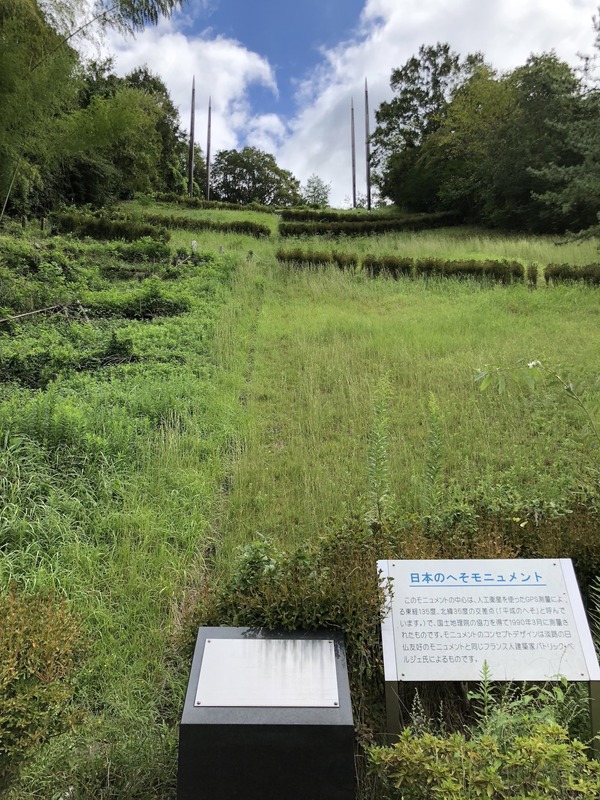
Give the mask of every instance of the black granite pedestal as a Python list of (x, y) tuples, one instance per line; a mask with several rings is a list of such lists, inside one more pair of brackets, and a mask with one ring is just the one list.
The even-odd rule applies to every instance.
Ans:
[(352, 800), (355, 790), (354, 733), (346, 661), (342, 635), (328, 631), (281, 633), (245, 628), (200, 628), (197, 640), (180, 728), (179, 747), (178, 800)]

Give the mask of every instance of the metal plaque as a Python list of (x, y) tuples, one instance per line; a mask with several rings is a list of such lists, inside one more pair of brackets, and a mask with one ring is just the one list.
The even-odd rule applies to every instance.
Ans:
[(485, 663), (491, 680), (540, 681), (562, 677), (577, 681), (600, 680), (600, 670), (588, 624), (570, 559), (509, 559), (503, 560), (378, 561), (380, 576), (390, 587), (386, 617), (382, 626), (385, 681), (480, 681)]
[(215, 639), (206, 640), (201, 666), (195, 701), (197, 707), (339, 707), (339, 700), (334, 645), (333, 641), (324, 639)]

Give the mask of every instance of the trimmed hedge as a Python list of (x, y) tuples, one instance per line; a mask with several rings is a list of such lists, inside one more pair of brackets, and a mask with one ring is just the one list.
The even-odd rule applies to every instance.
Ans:
[(229, 222), (218, 222), (210, 220), (196, 220), (188, 217), (171, 215), (167, 216), (146, 214), (143, 218), (146, 222), (155, 225), (161, 225), (171, 229), (180, 229), (189, 230), (194, 232), (211, 231), (223, 233), (238, 233), (258, 238), (269, 237), (271, 232), (267, 226), (244, 220), (233, 220)]
[(358, 262), (358, 257), (352, 254), (341, 253), (336, 251), (328, 252), (303, 251), (299, 248), (287, 251), (280, 249), (276, 252), (276, 257), (279, 262), (291, 264), (295, 266), (316, 266), (321, 265), (334, 264), (341, 269), (356, 269)]
[(362, 267), (372, 278), (382, 274), (388, 274), (393, 277), (405, 276), (412, 277), (414, 261), (410, 258), (400, 258), (389, 256), (380, 257), (366, 256), (363, 260)]
[(279, 234), (283, 237), (322, 236), (366, 236), (397, 232), (422, 230), (457, 224), (458, 218), (454, 212), (442, 212), (437, 214), (396, 217), (361, 217), (360, 221), (302, 222), (282, 222), (279, 227)]
[(323, 209), (319, 210), (303, 208), (294, 208), (281, 210), (281, 217), (284, 222), (349, 222), (384, 221), (399, 218), (394, 217), (390, 214), (374, 214), (365, 211), (361, 213), (353, 212), (341, 212)]
[[(415, 259), (403, 257), (389, 256), (376, 257), (367, 255), (362, 259), (362, 270), (370, 277), (374, 278), (384, 274), (396, 279), (400, 277), (416, 278), (421, 277), (454, 277), (480, 280), (485, 279), (506, 284), (515, 281), (525, 281), (525, 269), (521, 263), (506, 261), (476, 261), (472, 260), (448, 261), (437, 259)], [(276, 254), (278, 261), (296, 266), (307, 266), (335, 264), (341, 268), (357, 268), (358, 257), (353, 254), (323, 251), (304, 251), (299, 248), (290, 250), (279, 249)]]
[(170, 235), (165, 227), (160, 227), (160, 221), (155, 224), (128, 219), (120, 220), (111, 219), (101, 216), (94, 216), (69, 212), (67, 213), (56, 213), (51, 216), (52, 233), (71, 233), (80, 238), (89, 237), (100, 240), (121, 240), (132, 242), (145, 237), (165, 243), (169, 240)]
[(600, 264), (596, 263), (578, 267), (567, 264), (551, 264), (547, 266), (544, 272), (544, 276), (546, 284), (553, 283), (553, 284), (574, 282), (583, 282), (593, 286), (600, 286)]
[(207, 209), (240, 211), (241, 210), (251, 210), (263, 213), (280, 213), (280, 208), (276, 206), (268, 206), (257, 203), (252, 203), (245, 205), (213, 200), (207, 201), (201, 198), (195, 197), (191, 197), (174, 193), (156, 193), (153, 195), (155, 202), (166, 203), (172, 203), (186, 206), (190, 208)]

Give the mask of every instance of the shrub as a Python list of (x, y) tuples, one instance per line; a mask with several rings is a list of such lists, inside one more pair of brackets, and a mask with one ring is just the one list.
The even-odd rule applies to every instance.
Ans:
[(262, 539), (246, 546), (240, 553), (232, 576), (226, 584), (212, 585), (188, 619), (189, 646), (199, 625), (224, 625), (265, 627), (272, 630), (312, 630), (332, 627), (344, 633), (352, 688), (355, 720), (360, 730), (380, 709), (382, 686), (382, 658), (379, 638), (383, 604), (383, 596), (376, 573), (376, 560), (391, 555), (387, 529), (377, 525), (368, 526), (358, 521), (353, 521), (345, 527), (311, 545), (287, 552), (268, 539)]
[(588, 748), (576, 739), (570, 739), (566, 728), (557, 719), (561, 714), (564, 697), (562, 688), (529, 690), (514, 696), (508, 691), (500, 701), (495, 701), (488, 682), (484, 681), (479, 692), (471, 697), (484, 702), (477, 721), (470, 731), (450, 733), (405, 729), (392, 747), (371, 747), (369, 752), (372, 768), (382, 782), (385, 797), (406, 800), (466, 800), (478, 798), (555, 798), (559, 800), (574, 800), (578, 798), (597, 798), (600, 778), (600, 763), (588, 759)]
[(358, 257), (354, 254), (350, 254), (337, 251), (330, 252), (326, 251), (317, 252), (313, 251), (304, 251), (299, 248), (286, 251), (280, 248), (276, 253), (276, 257), (278, 261), (296, 266), (309, 266), (334, 264), (341, 269), (356, 269), (358, 262)]
[(168, 228), (189, 230), (194, 232), (209, 231), (224, 233), (238, 233), (259, 238), (270, 237), (270, 228), (264, 225), (245, 220), (238, 220), (234, 219), (229, 222), (218, 222), (210, 220), (201, 220), (183, 216), (174, 216), (152, 215), (146, 214), (143, 219), (152, 225), (163, 226)]
[(70, 705), (73, 692), (73, 681), (78, 649), (81, 643), (79, 627), (66, 602), (47, 594), (26, 595), (12, 590), (0, 596), (0, 693), (1, 701), (0, 724), (0, 793), (7, 788), (15, 776), (21, 763), (34, 747), (72, 726), (74, 717)]
[(527, 282), (529, 287), (534, 288), (537, 286), (539, 271), (539, 267), (536, 263), (532, 263), (528, 265), (526, 272)]
[(572, 282), (581, 281), (593, 286), (600, 285), (600, 264), (591, 264), (580, 267), (567, 264), (551, 264), (546, 267), (544, 274), (546, 284), (552, 283), (555, 284), (562, 282)]
[(332, 257), (330, 252), (303, 251), (300, 247), (286, 251), (280, 248), (276, 253), (276, 257), (279, 262), (291, 264), (296, 266), (307, 265), (320, 265), (332, 263)]
[(310, 236), (326, 235), (334, 237), (342, 235), (349, 236), (364, 236), (382, 234), (410, 230), (421, 230), (456, 224), (456, 216), (450, 212), (441, 212), (435, 214), (398, 217), (387, 216), (380, 217), (365, 215), (351, 221), (337, 220), (322, 222), (282, 222), (279, 226), (279, 234), (283, 237)]
[(53, 232), (71, 233), (80, 238), (87, 236), (95, 239), (106, 240), (123, 240), (131, 242), (146, 237), (162, 242), (168, 242), (170, 235), (166, 228), (133, 220), (121, 219), (111, 219), (107, 217), (79, 214), (70, 211), (69, 213), (54, 213), (51, 218)]
[(243, 205), (213, 200), (208, 201), (198, 197), (192, 197), (170, 193), (156, 193), (154, 196), (155, 202), (180, 204), (192, 208), (227, 210), (239, 211), (246, 208), (263, 213), (279, 213), (279, 208), (275, 206), (267, 206), (254, 202), (251, 203), (246, 206)]
[(189, 311), (191, 307), (191, 299), (185, 295), (171, 296), (156, 277), (144, 282), (140, 289), (112, 290), (90, 294), (85, 298), (84, 304), (90, 314), (101, 317), (124, 317), (130, 319), (151, 319), (157, 316), (172, 316)]
[(372, 277), (377, 277), (378, 275), (386, 273), (395, 278), (402, 276), (412, 276), (414, 261), (410, 258), (401, 258), (389, 256), (377, 257), (368, 256), (363, 259), (362, 268)]

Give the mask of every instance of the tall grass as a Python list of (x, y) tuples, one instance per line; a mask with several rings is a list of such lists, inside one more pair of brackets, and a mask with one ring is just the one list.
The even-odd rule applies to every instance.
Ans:
[[(0, 591), (15, 583), (28, 593), (50, 588), (65, 596), (83, 619), (87, 659), (77, 681), (75, 704), (83, 716), (79, 727), (38, 750), (9, 799), (55, 798), (162, 800), (174, 796), (177, 725), (189, 665), (178, 641), (190, 608), (208, 584), (230, 575), (238, 548), (264, 534), (289, 550), (358, 515), (371, 519), (386, 515), (408, 526), (424, 518), (439, 537), (451, 516), (484, 508), (502, 515), (568, 511), (581, 495), (598, 497), (597, 455), (588, 446), (580, 410), (548, 383), (533, 392), (515, 386), (500, 397), (478, 391), (472, 377), (487, 365), (509, 364), (523, 357), (549, 363), (592, 393), (598, 346), (598, 292), (573, 285), (530, 291), (524, 286), (487, 286), (452, 280), (408, 281), (373, 280), (333, 268), (302, 273), (276, 264), (277, 236), (260, 242), (241, 235), (173, 231), (171, 248), (211, 253), (213, 259), (186, 274), (169, 291), (187, 299), (189, 313), (143, 321), (122, 319), (36, 323), (35, 329), (12, 324), (2, 335), (15, 355), (63, 353), (43, 390), (10, 383), (0, 386)], [(549, 239), (490, 236), (474, 230), (461, 229), (335, 242), (335, 249), (414, 256), (514, 258), (537, 262), (598, 260), (593, 245), (560, 249)], [(137, 360), (98, 370), (77, 370), (77, 354), (116, 333)], [(80, 285), (118, 295), (130, 282), (107, 283), (89, 263)], [(160, 208), (202, 218), (229, 219), (230, 212)], [(275, 234), (276, 217), (252, 212), (240, 216), (270, 225)], [(25, 275), (17, 285), (24, 299), (31, 288)], [(117, 256), (97, 249), (104, 264)]]
[(508, 509), (529, 506), (568, 505), (579, 488), (594, 481), (595, 457), (582, 438), (583, 421), (574, 406), (550, 387), (534, 393), (517, 389), (499, 397), (481, 394), (473, 384), (474, 373), (485, 365), (514, 363), (520, 358), (534, 358), (563, 366), (570, 374), (593, 379), (589, 366), (595, 362), (597, 345), (597, 299), (594, 291), (572, 287), (550, 292), (529, 292), (525, 286), (486, 288), (459, 282), (368, 281), (333, 270), (299, 273), (273, 267), (268, 278), (258, 331), (254, 370), (248, 393), (246, 436), (235, 468), (222, 536), (227, 550), (250, 540), (259, 532), (294, 544), (316, 536), (330, 523), (367, 508), (369, 439), (375, 420), (377, 389), (385, 375), (390, 382), (388, 450), (390, 481), (397, 513), (407, 519), (424, 511), (427, 495), (424, 472), (431, 424), (430, 396), (437, 398), (440, 442), (440, 486), (446, 507), (483, 503)]

